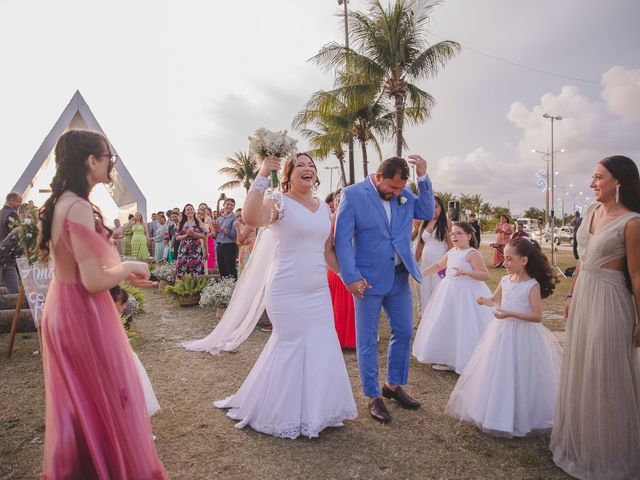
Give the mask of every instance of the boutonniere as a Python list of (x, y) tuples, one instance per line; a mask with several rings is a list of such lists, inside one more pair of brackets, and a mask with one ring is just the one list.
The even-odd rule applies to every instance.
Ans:
[(399, 205), (403, 205), (407, 202), (407, 198), (403, 196), (399, 196), (398, 199), (398, 203)]

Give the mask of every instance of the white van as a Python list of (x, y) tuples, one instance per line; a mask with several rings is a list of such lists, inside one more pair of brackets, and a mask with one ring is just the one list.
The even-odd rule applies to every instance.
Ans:
[(539, 220), (530, 218), (519, 218), (516, 220), (516, 224), (522, 224), (524, 230), (528, 233), (538, 233), (539, 229)]

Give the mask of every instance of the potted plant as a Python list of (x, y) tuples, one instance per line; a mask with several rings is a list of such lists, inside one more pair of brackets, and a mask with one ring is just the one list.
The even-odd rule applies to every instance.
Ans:
[(222, 316), (231, 299), (235, 286), (235, 282), (233, 278), (229, 277), (224, 277), (217, 281), (211, 282), (203, 291), (201, 295), (199, 304), (201, 308), (214, 308), (216, 317), (219, 320)]
[(162, 264), (156, 264), (156, 265), (152, 273), (155, 278), (158, 282), (159, 291), (164, 292), (166, 286), (174, 284), (175, 280), (175, 266), (171, 264), (164, 263)]
[(175, 284), (166, 286), (163, 292), (166, 294), (173, 294), (180, 306), (190, 306), (197, 305), (200, 300), (201, 292), (206, 288), (209, 283), (209, 279), (199, 278), (191, 274), (186, 274), (183, 278), (176, 280)]

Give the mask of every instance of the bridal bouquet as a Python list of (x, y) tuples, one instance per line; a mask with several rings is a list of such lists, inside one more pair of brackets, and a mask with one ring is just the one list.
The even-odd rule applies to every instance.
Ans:
[[(264, 128), (258, 128), (255, 132), (249, 139), (250, 141), (249, 150), (256, 160), (262, 161), (265, 157), (274, 156), (278, 158), (284, 158), (293, 154), (296, 150), (297, 141), (287, 136), (286, 130), (276, 132), (270, 131)], [(277, 171), (273, 171), (271, 177), (271, 182), (273, 187), (278, 186), (278, 176)]]

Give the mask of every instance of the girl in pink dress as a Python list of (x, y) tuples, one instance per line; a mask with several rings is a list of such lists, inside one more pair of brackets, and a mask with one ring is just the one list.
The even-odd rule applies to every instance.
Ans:
[(121, 262), (99, 212), (87, 199), (94, 185), (111, 182), (111, 172), (117, 158), (106, 139), (98, 133), (71, 129), (60, 138), (55, 148), (56, 172), (51, 184), (52, 194), (40, 211), (42, 226), (39, 246), (43, 260), (52, 252), (55, 265), (55, 276), (48, 290), (42, 322), (43, 360), (46, 396), (45, 440), (42, 477), (46, 479), (114, 478), (165, 479), (166, 474), (156, 452), (140, 379), (137, 373), (130, 347), (109, 289), (125, 279), (139, 287), (150, 286), (148, 266), (142, 262)]

